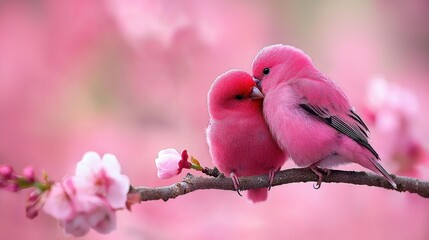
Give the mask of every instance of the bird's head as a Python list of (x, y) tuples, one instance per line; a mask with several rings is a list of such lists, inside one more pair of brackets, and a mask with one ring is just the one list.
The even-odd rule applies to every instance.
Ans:
[(251, 75), (241, 70), (231, 70), (221, 75), (215, 80), (210, 89), (208, 95), (208, 105), (210, 116), (217, 119), (221, 119), (232, 114), (239, 114), (244, 116), (248, 113), (253, 115), (255, 111), (261, 111), (263, 95), (257, 87)]
[(278, 44), (265, 47), (257, 54), (253, 61), (252, 68), (252, 72), (255, 82), (265, 95), (269, 90), (274, 88), (280, 84), (284, 83), (293, 78), (298, 77), (301, 72), (309, 67), (313, 68), (313, 66), (310, 58), (301, 50), (292, 46), (286, 45)]

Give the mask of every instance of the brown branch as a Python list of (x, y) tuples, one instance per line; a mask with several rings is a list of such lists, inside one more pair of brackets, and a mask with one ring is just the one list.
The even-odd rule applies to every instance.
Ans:
[[(131, 188), (129, 192), (139, 195), (140, 201), (159, 200), (161, 199), (165, 201), (197, 190), (209, 189), (228, 190), (235, 190), (232, 179), (228, 177), (219, 177), (215, 178), (209, 177), (198, 177), (188, 174), (182, 181), (169, 186), (152, 188), (140, 186)], [(363, 185), (383, 188), (400, 192), (406, 192), (415, 193), (425, 198), (429, 198), (429, 182), (422, 181), (412, 178), (391, 175), (397, 185), (397, 190), (393, 189), (391, 185), (381, 176), (372, 173), (348, 171), (330, 170), (330, 174), (323, 177), (323, 183), (345, 183), (357, 185)], [(290, 169), (281, 171), (276, 174), (273, 185), (274, 186), (292, 183), (305, 182), (317, 182), (317, 176), (310, 170), (306, 168), (300, 169)], [(268, 183), (268, 175), (259, 175), (261, 176), (242, 177), (239, 179), (242, 190), (267, 187)]]

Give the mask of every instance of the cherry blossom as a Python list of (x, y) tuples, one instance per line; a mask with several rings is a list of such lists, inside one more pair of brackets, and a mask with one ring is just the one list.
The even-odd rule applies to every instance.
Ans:
[(187, 160), (188, 157), (186, 149), (181, 153), (183, 154), (179, 154), (178, 151), (172, 148), (161, 150), (158, 154), (158, 158), (155, 159), (156, 166), (158, 171), (157, 173), (159, 178), (163, 179), (167, 179), (180, 174), (183, 168), (191, 168), (191, 164)]
[(43, 209), (46, 213), (52, 216), (57, 219), (62, 220), (68, 219), (74, 217), (76, 211), (73, 202), (73, 198), (75, 194), (76, 190), (75, 191), (74, 185), (70, 177), (64, 180), (53, 185), (50, 189), (47, 197), (44, 204)]
[(75, 175), (73, 180), (79, 193), (84, 193), (104, 197), (112, 208), (117, 209), (124, 208), (125, 206), (127, 194), (129, 190), (130, 184), (128, 177), (120, 173), (121, 168), (116, 158), (113, 154), (105, 154), (101, 160), (100, 156), (94, 152), (87, 152), (82, 159), (77, 165)]
[(44, 203), (43, 210), (48, 214), (58, 219), (65, 233), (77, 237), (85, 235), (91, 228), (100, 233), (105, 234), (109, 233), (116, 228), (116, 220), (115, 211), (125, 207), (128, 192), (130, 187), (129, 178), (120, 172), (120, 166), (115, 156), (111, 154), (105, 154), (102, 159), (96, 152), (87, 152), (77, 165), (75, 175), (66, 178), (62, 181), (51, 186)]

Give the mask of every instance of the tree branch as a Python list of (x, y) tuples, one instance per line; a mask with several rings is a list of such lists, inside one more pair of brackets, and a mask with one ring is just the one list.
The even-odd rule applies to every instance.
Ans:
[[(219, 177), (215, 178), (209, 177), (196, 177), (188, 173), (182, 181), (169, 186), (152, 188), (140, 186), (138, 187), (131, 187), (130, 192), (139, 195), (139, 201), (159, 200), (161, 199), (165, 201), (198, 190), (208, 189), (229, 190), (235, 191), (232, 179), (228, 177)], [(383, 188), (400, 192), (406, 192), (415, 193), (425, 198), (429, 198), (429, 182), (422, 181), (412, 178), (391, 175), (397, 185), (396, 191), (382, 176), (366, 172), (343, 171), (337, 170), (330, 170), (329, 175), (323, 177), (323, 183), (345, 183), (357, 185), (363, 185)], [(273, 186), (281, 185), (285, 184), (303, 182), (317, 182), (318, 178), (312, 171), (307, 168), (291, 169), (281, 171), (277, 173), (274, 179)], [(242, 190), (267, 187), (268, 185), (268, 175), (259, 175), (261, 176), (241, 177), (239, 179)]]

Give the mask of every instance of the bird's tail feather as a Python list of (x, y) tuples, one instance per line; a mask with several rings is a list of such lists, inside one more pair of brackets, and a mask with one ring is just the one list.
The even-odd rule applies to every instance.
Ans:
[(376, 167), (376, 168), (385, 178), (392, 186), (393, 188), (397, 189), (397, 185), (396, 184), (392, 178), (386, 170), (379, 164), (377, 159), (370, 158), (371, 163)]
[(268, 189), (266, 188), (260, 188), (258, 189), (251, 189), (247, 191), (247, 198), (254, 203), (261, 202), (265, 201), (267, 199), (268, 195)]

